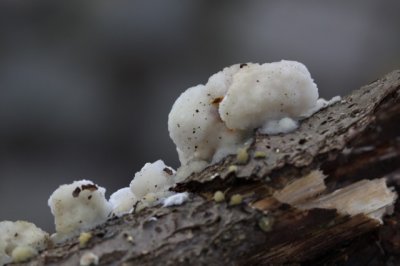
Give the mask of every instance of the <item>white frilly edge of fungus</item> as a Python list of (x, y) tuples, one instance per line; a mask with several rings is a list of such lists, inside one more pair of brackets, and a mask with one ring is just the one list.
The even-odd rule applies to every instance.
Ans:
[(46, 248), (49, 242), (49, 235), (45, 232), (31, 223), (23, 221), (18, 221), (14, 222), (8, 221), (2, 221), (0, 224), (0, 265), (12, 262), (21, 262), (25, 261), (38, 254), (38, 252)]
[(325, 100), (324, 98), (319, 98), (316, 103), (315, 106), (302, 115), (301, 118), (307, 118), (311, 116), (317, 112), (325, 108), (338, 102), (342, 100), (341, 96), (335, 96), (329, 100)]
[(338, 96), (328, 101), (319, 98), (318, 89), (306, 67), (300, 62), (283, 60), (279, 62), (260, 64), (250, 63), (230, 66), (211, 76), (205, 85), (197, 85), (186, 90), (175, 102), (169, 115), (168, 126), (171, 139), (176, 144), (181, 166), (178, 170), (177, 179), (181, 180), (192, 173), (201, 171), (211, 163), (217, 162), (228, 155), (236, 153), (237, 149), (252, 135), (253, 130), (258, 128), (262, 134), (271, 134), (288, 133), (297, 129), (301, 120), (312, 115), (319, 110), (340, 100)]
[(189, 194), (186, 192), (182, 192), (184, 193), (178, 193), (171, 196), (163, 200), (163, 207), (168, 207), (172, 206), (181, 205), (189, 199)]
[(109, 201), (111, 205), (114, 214), (118, 216), (121, 216), (128, 213), (132, 212), (132, 211), (137, 200), (136, 196), (131, 191), (130, 187), (126, 187), (121, 189), (120, 189), (112, 194)]
[(89, 180), (82, 180), (78, 181), (74, 181), (72, 184), (62, 185), (57, 189), (53, 193), (48, 200), (48, 204), (55, 219), (56, 234), (51, 237), (56, 242), (62, 241), (67, 238), (74, 236), (85, 230), (89, 230), (100, 224), (104, 223), (108, 219), (112, 213), (112, 209), (111, 204), (105, 199), (105, 189), (95, 184)]
[(289, 133), (297, 129), (299, 125), (298, 121), (294, 119), (289, 117), (286, 117), (279, 120), (272, 120), (265, 123), (259, 130), (260, 133), (266, 134), (273, 135), (281, 133)]

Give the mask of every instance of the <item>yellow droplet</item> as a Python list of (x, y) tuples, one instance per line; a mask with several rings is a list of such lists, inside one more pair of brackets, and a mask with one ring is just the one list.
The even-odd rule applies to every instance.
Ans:
[(11, 256), (14, 263), (18, 263), (27, 261), (38, 254), (37, 250), (29, 246), (18, 246), (13, 249)]
[(81, 248), (86, 247), (86, 246), (92, 237), (92, 234), (89, 232), (82, 232), (79, 237), (79, 245)]
[(262, 151), (256, 151), (254, 154), (254, 158), (259, 159), (267, 158), (266, 157), (266, 153)]
[(230, 198), (230, 203), (228, 204), (232, 206), (236, 205), (241, 204), (243, 200), (243, 197), (239, 194), (235, 194)]
[(274, 223), (274, 219), (273, 218), (268, 216), (265, 216), (260, 219), (258, 224), (261, 230), (265, 232), (270, 232), (272, 229)]
[(247, 162), (249, 158), (248, 151), (247, 153), (247, 148), (239, 148), (237, 152), (236, 160), (238, 164), (243, 164), (247, 163)]
[(225, 194), (221, 191), (216, 191), (214, 194), (214, 201), (218, 203), (223, 202), (225, 199)]
[(228, 169), (228, 173), (236, 173), (238, 169), (239, 168), (235, 165), (230, 165)]

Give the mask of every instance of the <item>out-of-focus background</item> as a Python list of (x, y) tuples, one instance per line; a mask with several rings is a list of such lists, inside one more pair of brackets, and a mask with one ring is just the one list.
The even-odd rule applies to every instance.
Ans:
[(162, 158), (171, 166), (178, 166), (177, 154), (167, 132), (167, 116), (174, 101), (187, 87), (206, 82), (210, 75), (232, 64), (242, 62), (269, 62), (284, 59), (300, 60), (308, 67), (320, 90), (321, 95), (328, 98), (338, 94), (343, 95), (400, 66), (400, 1), (217, 1), (48, 1), (6, 0), (0, 2), (0, 220), (29, 220), (49, 231), (53, 231), (53, 220), (46, 202), (49, 196), (60, 184), (83, 178), (89, 179), (107, 188), (107, 196), (117, 189), (128, 185), (134, 174), (144, 163)]

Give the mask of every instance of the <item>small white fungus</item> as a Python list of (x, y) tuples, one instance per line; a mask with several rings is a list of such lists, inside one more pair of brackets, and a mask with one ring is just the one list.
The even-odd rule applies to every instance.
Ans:
[(99, 257), (93, 253), (91, 252), (87, 252), (83, 254), (80, 259), (80, 266), (87, 266), (94, 265), (98, 265), (99, 261)]
[(297, 129), (298, 127), (298, 122), (290, 117), (286, 117), (279, 120), (273, 120), (269, 121), (262, 126), (259, 130), (262, 133), (266, 134), (273, 135), (281, 133), (289, 133)]
[(315, 106), (302, 115), (303, 118), (306, 118), (311, 116), (315, 113), (331, 105), (340, 101), (341, 101), (342, 98), (340, 96), (336, 96), (329, 100), (327, 100), (320, 98), (318, 99)]
[(181, 205), (189, 199), (189, 194), (186, 192), (182, 192), (184, 193), (178, 193), (171, 196), (163, 200), (163, 207), (168, 207), (172, 206)]
[(155, 202), (169, 194), (168, 190), (170, 186), (174, 185), (175, 172), (171, 167), (166, 166), (162, 160), (159, 160), (153, 163), (146, 163), (144, 167), (140, 171), (135, 174), (134, 178), (130, 184), (130, 188), (135, 197), (139, 200), (144, 200), (152, 203)]
[(221, 103), (219, 111), (221, 118), (225, 123), (228, 128), (245, 130), (257, 128), (271, 120), (278, 120), (288, 116), (292, 118), (300, 116), (315, 106), (318, 96), (318, 89), (306, 67), (299, 62), (282, 60), (283, 61), (258, 65), (260, 64), (248, 64), (236, 73), (224, 99)]
[(109, 201), (112, 207), (113, 213), (118, 216), (120, 216), (124, 214), (132, 212), (134, 206), (137, 201), (136, 197), (132, 192), (129, 186), (124, 188), (120, 189), (112, 194)]
[(15, 262), (24, 261), (28, 259), (37, 254), (37, 252), (46, 248), (48, 244), (49, 240), (49, 235), (45, 232), (31, 223), (23, 221), (18, 221), (14, 222), (8, 221), (2, 221), (0, 224), (0, 265), (2, 265), (15, 261)]
[(82, 231), (91, 229), (107, 220), (112, 211), (111, 206), (105, 198), (105, 189), (96, 185), (92, 181), (86, 180), (80, 180), (67, 185), (62, 185), (49, 197), (48, 204), (55, 219), (55, 223), (57, 235), (53, 239), (61, 239), (70, 237), (80, 233)]

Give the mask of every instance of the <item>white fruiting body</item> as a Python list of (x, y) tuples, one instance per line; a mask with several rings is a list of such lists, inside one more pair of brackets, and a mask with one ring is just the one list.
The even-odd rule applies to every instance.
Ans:
[(39, 251), (43, 249), (47, 246), (49, 239), (49, 235), (45, 232), (31, 223), (23, 221), (18, 221), (14, 222), (8, 221), (2, 221), (0, 224), (0, 266), (13, 261), (17, 262), (26, 260), (35, 255)]
[(172, 206), (181, 205), (189, 199), (189, 194), (186, 192), (181, 192), (183, 193), (178, 193), (171, 196), (163, 200), (163, 207), (168, 207)]
[(288, 133), (294, 131), (298, 126), (298, 121), (289, 117), (285, 117), (279, 120), (272, 120), (267, 122), (260, 128), (260, 132), (263, 133), (272, 135), (275, 134), (284, 133)]
[(178, 176), (181, 177), (203, 169), (209, 163), (216, 162), (228, 154), (233, 154), (251, 136), (254, 129), (260, 128), (261, 133), (270, 134), (288, 133), (296, 129), (299, 121), (327, 103), (318, 99), (318, 89), (306, 67), (299, 62), (283, 60), (279, 62), (261, 64), (263, 65), (250, 63), (230, 66), (212, 76), (205, 85), (198, 85), (187, 90), (176, 100), (169, 115), (168, 125), (170, 136), (176, 145), (182, 167), (178, 171)]
[(295, 118), (299, 117), (315, 106), (318, 98), (318, 90), (306, 67), (301, 63), (293, 61), (281, 61), (279, 62), (263, 64), (248, 64), (240, 69), (235, 75), (227, 93), (220, 105), (219, 111), (221, 118), (225, 123), (228, 128), (245, 130), (257, 128), (269, 121), (274, 120), (279, 120), (285, 117)]
[(108, 217), (110, 217), (112, 210), (111, 206), (105, 198), (105, 189), (96, 185), (92, 181), (86, 180), (80, 180), (67, 185), (62, 185), (49, 197), (48, 204), (55, 219), (56, 232), (60, 236), (71, 236), (77, 234), (82, 231), (90, 229), (106, 221)]
[(174, 183), (175, 171), (169, 167), (165, 165), (161, 159), (153, 163), (146, 163), (144, 167), (140, 171), (135, 174), (134, 178), (130, 184), (130, 188), (135, 197), (139, 200), (146, 200), (153, 194), (156, 200), (162, 197)]
[(113, 213), (118, 216), (120, 216), (124, 214), (129, 213), (132, 211), (134, 206), (137, 201), (136, 197), (132, 192), (129, 186), (124, 188), (120, 189), (112, 194), (109, 201), (112, 207)]

